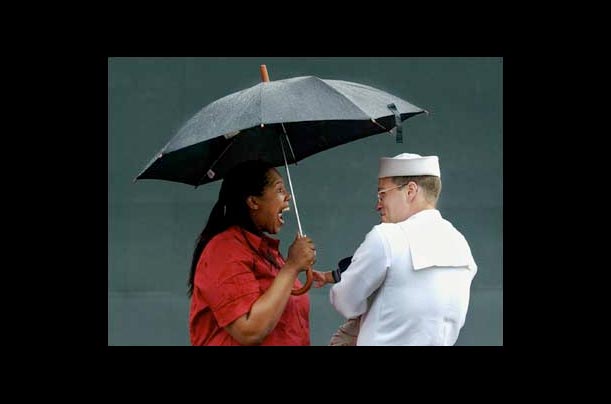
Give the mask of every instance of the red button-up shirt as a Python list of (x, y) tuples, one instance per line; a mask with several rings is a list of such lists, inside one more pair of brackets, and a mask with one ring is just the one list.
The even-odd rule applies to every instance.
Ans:
[[(190, 310), (190, 337), (192, 345), (241, 345), (223, 328), (250, 311), (253, 304), (270, 286), (279, 270), (263, 257), (268, 256), (282, 267), (285, 263), (279, 251), (279, 240), (264, 236), (259, 236), (234, 226), (212, 238), (206, 246), (198, 261)], [(307, 293), (299, 296), (290, 296), (283, 313), (277, 325), (263, 341), (261, 345), (310, 345), (309, 316), (309, 298)], [(303, 287), (297, 278), (293, 288)]]

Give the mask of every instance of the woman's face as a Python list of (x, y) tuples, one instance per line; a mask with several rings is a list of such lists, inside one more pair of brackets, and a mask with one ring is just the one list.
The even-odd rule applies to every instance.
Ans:
[(289, 202), (291, 195), (287, 192), (282, 178), (276, 169), (270, 169), (267, 173), (268, 179), (268, 183), (265, 187), (261, 196), (252, 196), (251, 204), (249, 203), (251, 217), (258, 230), (266, 232), (270, 234), (275, 234), (279, 232), (284, 222), (282, 215), (285, 210), (289, 210)]

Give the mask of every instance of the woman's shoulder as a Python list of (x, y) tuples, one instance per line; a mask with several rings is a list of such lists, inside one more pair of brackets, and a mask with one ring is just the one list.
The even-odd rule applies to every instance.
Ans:
[(243, 245), (243, 242), (240, 233), (240, 229), (236, 226), (232, 226), (216, 235), (209, 241), (208, 245), (213, 246), (218, 246), (220, 245), (236, 247)]

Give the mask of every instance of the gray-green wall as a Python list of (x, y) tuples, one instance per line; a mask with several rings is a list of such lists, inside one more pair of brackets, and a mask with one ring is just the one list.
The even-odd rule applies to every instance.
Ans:
[[(371, 227), (380, 221), (374, 209), (379, 158), (406, 152), (440, 156), (443, 188), (438, 208), (465, 236), (470, 243), (479, 271), (472, 285), (470, 310), (456, 345), (503, 345), (503, 133), (503, 58), (253, 58), (108, 58), (108, 345), (189, 345), (188, 320), (189, 302), (185, 292), (194, 240), (204, 226), (219, 190), (220, 181), (196, 188), (181, 184), (155, 180), (132, 182), (134, 178), (185, 122), (202, 107), (228, 94), (257, 84), (260, 80), (259, 64), (267, 64), (271, 81), (305, 75), (358, 82), (382, 89), (430, 111), (430, 115), (420, 115), (404, 122), (404, 144), (396, 144), (393, 137), (387, 134), (374, 136), (319, 153), (290, 168), (304, 232), (315, 240), (318, 252), (317, 270), (333, 269), (338, 259), (353, 253)], [(325, 345), (342, 320), (329, 303), (327, 287), (310, 289), (312, 345)], [(293, 209), (279, 237), (283, 255), (298, 229)]]

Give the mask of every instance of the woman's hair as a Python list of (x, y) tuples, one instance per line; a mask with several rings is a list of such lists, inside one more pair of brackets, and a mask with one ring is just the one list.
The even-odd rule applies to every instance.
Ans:
[(215, 236), (233, 225), (237, 225), (252, 232), (257, 233), (254, 225), (250, 217), (246, 199), (250, 196), (261, 196), (265, 188), (269, 183), (268, 171), (274, 167), (270, 164), (260, 160), (251, 160), (240, 163), (232, 168), (225, 176), (220, 189), (218, 199), (211, 211), (206, 225), (197, 239), (193, 255), (188, 284), (188, 297), (192, 295), (194, 287), (195, 272), (200, 256), (208, 242)]

